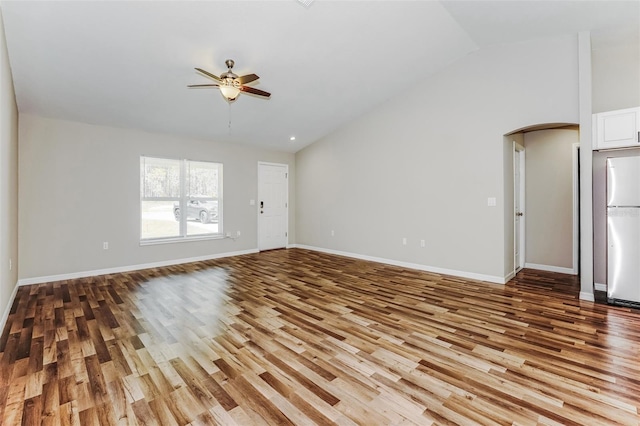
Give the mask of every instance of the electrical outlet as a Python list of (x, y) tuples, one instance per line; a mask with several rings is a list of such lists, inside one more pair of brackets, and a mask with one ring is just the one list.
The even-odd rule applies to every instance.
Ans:
[(103, 248), (104, 250), (108, 250), (109, 248), (109, 243), (107, 242), (103, 242)]
[(333, 230), (331, 230), (331, 235), (332, 237), (335, 236), (335, 231)]
[(231, 238), (231, 234), (232, 233), (228, 232), (224, 235), (228, 238)]
[(407, 238), (405, 237), (406, 238), (402, 238), (402, 243), (403, 245), (407, 245)]
[(420, 241), (420, 247), (424, 248), (426, 247), (426, 243), (424, 239), (423, 239), (421, 240)]
[(240, 237), (241, 235), (241, 231), (238, 230), (236, 234), (237, 237)]

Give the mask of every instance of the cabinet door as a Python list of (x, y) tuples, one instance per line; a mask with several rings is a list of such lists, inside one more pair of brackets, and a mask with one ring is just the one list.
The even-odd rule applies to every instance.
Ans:
[(640, 108), (626, 109), (595, 114), (594, 120), (595, 126), (595, 138), (594, 149), (601, 149), (640, 146)]

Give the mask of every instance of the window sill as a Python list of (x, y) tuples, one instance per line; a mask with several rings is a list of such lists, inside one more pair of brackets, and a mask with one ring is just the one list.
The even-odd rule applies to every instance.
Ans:
[(140, 240), (140, 246), (158, 245), (165, 244), (181, 243), (199, 241), (213, 240), (217, 240), (229, 238), (222, 234), (217, 234), (213, 235), (204, 235), (188, 237), (161, 238), (156, 239), (152, 239)]

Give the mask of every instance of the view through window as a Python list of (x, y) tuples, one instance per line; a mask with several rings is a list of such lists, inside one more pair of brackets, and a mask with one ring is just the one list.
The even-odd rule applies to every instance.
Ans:
[(221, 236), (222, 232), (222, 164), (211, 162), (155, 158), (142, 156), (140, 161), (141, 205), (141, 240), (149, 241), (160, 240), (178, 240), (193, 237)]

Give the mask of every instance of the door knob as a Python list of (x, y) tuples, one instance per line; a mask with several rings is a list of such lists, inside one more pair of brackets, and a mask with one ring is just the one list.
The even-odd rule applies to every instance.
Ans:
[(517, 212), (516, 215), (517, 216), (521, 217), (522, 215), (523, 217), (523, 213), (521, 212)]

